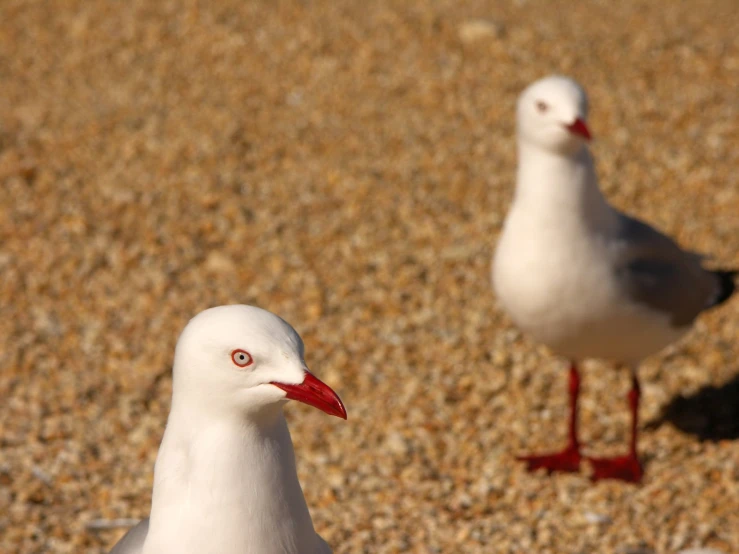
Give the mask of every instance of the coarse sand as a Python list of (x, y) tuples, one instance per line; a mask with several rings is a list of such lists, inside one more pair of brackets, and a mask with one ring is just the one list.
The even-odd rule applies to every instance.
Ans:
[[(647, 472), (642, 485), (589, 481), (587, 467), (576, 475), (527, 474), (514, 455), (563, 445), (567, 408), (566, 363), (516, 330), (496, 305), (489, 278), (490, 260), (513, 189), (515, 167), (514, 102), (527, 83), (550, 73), (570, 74), (585, 86), (590, 96), (593, 149), (604, 192), (613, 203), (676, 237), (683, 246), (710, 254), (715, 266), (739, 267), (739, 9), (736, 0), (300, 1), (1, 0), (0, 16), (0, 553), (104, 554), (125, 531), (112, 520), (148, 515), (154, 462), (169, 408), (173, 346), (186, 320), (209, 305), (252, 303), (282, 315), (304, 336), (309, 367), (343, 397), (350, 417), (346, 422), (293, 402), (287, 408), (303, 488), (318, 532), (340, 553), (672, 554), (689, 546), (739, 553), (739, 297), (701, 317), (686, 339), (643, 363), (642, 453)], [(628, 373), (596, 360), (585, 367), (581, 422), (589, 453), (612, 454), (626, 450)]]

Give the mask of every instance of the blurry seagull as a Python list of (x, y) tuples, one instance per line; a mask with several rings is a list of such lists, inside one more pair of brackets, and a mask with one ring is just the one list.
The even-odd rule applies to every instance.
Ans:
[(607, 358), (632, 368), (632, 387), (628, 397), (632, 418), (632, 435), (628, 454), (613, 458), (591, 458), (594, 479), (613, 478), (636, 482), (641, 479), (642, 469), (637, 456), (637, 426), (640, 391), (636, 373), (636, 363), (683, 336), (700, 313), (727, 300), (735, 290), (735, 271), (712, 271), (701, 267), (702, 256), (681, 249), (675, 242), (648, 225), (611, 207), (599, 189), (593, 161), (587, 145), (591, 137), (587, 124), (587, 99), (584, 90), (572, 79), (554, 75), (533, 83), (520, 95), (517, 106), (518, 166), (516, 191), (494, 258), (492, 276), (496, 296), (513, 320), (522, 330), (571, 360), (569, 444), (559, 453), (521, 457), (531, 470), (543, 467), (550, 471), (578, 471), (581, 459), (577, 427), (577, 403), (580, 380), (576, 362), (586, 358)]

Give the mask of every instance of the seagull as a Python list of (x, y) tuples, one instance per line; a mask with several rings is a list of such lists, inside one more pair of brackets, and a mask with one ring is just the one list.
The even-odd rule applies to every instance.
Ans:
[(292, 442), (282, 408), (288, 399), (297, 400), (343, 419), (347, 417), (343, 403), (334, 391), (308, 371), (304, 359), (304, 347), (300, 336), (288, 323), (268, 311), (248, 305), (226, 305), (205, 310), (190, 320), (180, 336), (175, 350), (172, 405), (155, 466), (151, 512), (149, 517), (130, 530), (112, 550), (112, 554), (331, 554), (331, 549), (315, 531), (297, 475)]
[(631, 369), (631, 389), (628, 395), (632, 424), (628, 454), (612, 458), (587, 458), (592, 466), (594, 480), (612, 478), (639, 483), (643, 473), (637, 454), (637, 431), (640, 390), (636, 371), (639, 361), (667, 346), (688, 331), (698, 314), (727, 300), (735, 290), (736, 271), (712, 271), (702, 267), (703, 256), (681, 249), (674, 241), (643, 222), (622, 213), (610, 205), (601, 193), (588, 144), (592, 137), (587, 124), (588, 101), (583, 88), (570, 77), (552, 76), (534, 82), (520, 94), (517, 104), (518, 167), (516, 189), (493, 260), (492, 281), (499, 302), (517, 326), (538, 341), (570, 360), (569, 383), (569, 442), (562, 452), (518, 457), (532, 470), (578, 472), (581, 460), (577, 426), (577, 404), (580, 385), (578, 362), (587, 358), (608, 359)]

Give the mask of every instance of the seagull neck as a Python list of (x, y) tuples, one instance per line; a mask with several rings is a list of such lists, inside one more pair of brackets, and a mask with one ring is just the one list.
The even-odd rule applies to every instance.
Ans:
[(589, 220), (596, 224), (607, 219), (611, 211), (599, 188), (592, 158), (585, 144), (573, 154), (567, 154), (552, 152), (537, 145), (519, 141), (519, 163), (517, 173), (517, 186), (515, 194), (515, 204), (524, 206), (530, 215), (543, 211), (570, 215), (575, 218)]
[[(298, 480), (291, 437), (280, 405), (243, 418), (205, 417), (201, 414), (186, 414), (184, 408), (173, 407), (156, 464), (151, 516), (152, 544), (187, 545), (188, 551), (207, 553), (275, 552), (298, 553), (298, 546), (316, 541), (311, 518)], [(253, 550), (233, 549), (240, 544), (254, 544)], [(144, 551), (159, 554), (160, 550), (153, 546)]]

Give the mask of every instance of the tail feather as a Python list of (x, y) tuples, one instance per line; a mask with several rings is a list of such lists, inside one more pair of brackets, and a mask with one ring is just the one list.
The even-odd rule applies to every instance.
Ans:
[(721, 304), (730, 298), (737, 288), (736, 279), (739, 274), (739, 271), (735, 270), (721, 270), (717, 271), (712, 271), (713, 275), (718, 279), (719, 288), (715, 296), (711, 301), (708, 307), (713, 307)]

